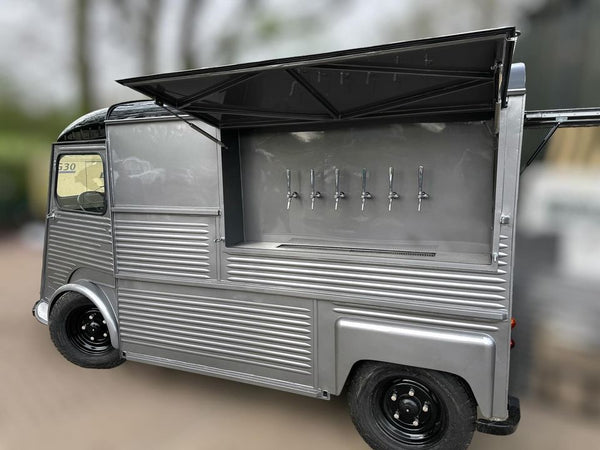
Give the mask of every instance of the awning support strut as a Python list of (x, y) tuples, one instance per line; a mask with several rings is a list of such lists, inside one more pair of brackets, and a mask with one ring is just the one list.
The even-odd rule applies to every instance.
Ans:
[(520, 174), (522, 174), (527, 168), (536, 158), (545, 147), (548, 142), (555, 132), (560, 126), (560, 122), (557, 122), (549, 131), (533, 153), (527, 161), (525, 165), (521, 169)]
[(184, 122), (188, 125), (193, 129), (220, 146), (225, 149), (229, 148), (221, 141), (217, 139), (199, 127), (178, 114), (175, 110), (168, 107), (161, 102), (156, 99), (155, 103), (176, 117)]
[(544, 149), (551, 138), (558, 128), (585, 127), (596, 126), (600, 126), (600, 109), (594, 108), (576, 108), (572, 109), (547, 110), (525, 111), (524, 124), (524, 128), (535, 128), (551, 126), (551, 128), (522, 168), (520, 172), (522, 174)]

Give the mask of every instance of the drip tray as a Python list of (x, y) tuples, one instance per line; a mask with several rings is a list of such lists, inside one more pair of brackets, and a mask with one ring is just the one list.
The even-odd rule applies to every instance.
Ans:
[(395, 249), (385, 249), (371, 248), (353, 247), (331, 246), (308, 244), (281, 244), (276, 247), (279, 248), (300, 249), (315, 250), (338, 251), (352, 253), (381, 254), (389, 254), (406, 256), (429, 257), (435, 257), (437, 253), (428, 251), (418, 251)]

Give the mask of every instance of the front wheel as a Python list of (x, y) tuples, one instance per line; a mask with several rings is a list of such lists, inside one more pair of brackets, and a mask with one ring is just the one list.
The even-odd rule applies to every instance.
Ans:
[(349, 388), (348, 395), (351, 416), (356, 427), (363, 438), (372, 448), (380, 450), (397, 449), (464, 449), (470, 444), (475, 427), (476, 413), (476, 405), (468, 389), (460, 379), (450, 374), (435, 371), (375, 362), (364, 362), (356, 370)]
[(68, 292), (60, 297), (52, 307), (49, 318), (49, 326), (51, 339), (58, 350), (69, 361), (82, 367), (91, 368), (110, 368), (120, 365), (124, 360), (117, 349), (112, 347), (106, 321), (96, 306), (84, 296), (75, 292)]

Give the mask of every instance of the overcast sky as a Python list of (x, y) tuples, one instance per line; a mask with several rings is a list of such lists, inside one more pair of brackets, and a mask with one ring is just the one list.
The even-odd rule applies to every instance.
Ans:
[[(525, 12), (542, 4), (544, 0), (401, 0), (355, 0), (339, 1), (334, 8), (326, 7), (327, 1), (265, 0), (262, 14), (280, 18), (283, 25), (277, 39), (266, 42), (256, 37), (256, 24), (252, 17), (239, 18), (236, 14), (240, 0), (209, 0), (198, 19), (193, 42), (202, 55), (202, 64), (206, 66), (222, 64), (221, 56), (214, 53), (213, 38), (223, 32), (233, 30), (243, 36), (243, 49), (235, 54), (233, 63), (349, 48), (505, 25), (524, 26), (523, 19)], [(74, 104), (78, 93), (75, 83), (72, 26), (73, 0), (0, 0), (0, 40), (2, 47), (0, 54), (0, 90), (14, 93), (31, 109), (54, 107), (68, 107)], [(136, 94), (115, 83), (115, 79), (141, 75), (138, 53), (120, 37), (125, 34), (116, 29), (114, 10), (107, 0), (92, 2), (93, 82), (99, 98), (103, 104), (134, 98)], [(183, 0), (168, 0), (162, 11), (158, 39), (158, 71), (169, 71), (182, 69), (177, 52), (172, 51), (177, 41), (179, 21)], [(313, 11), (318, 21), (309, 33), (284, 24)], [(139, 3), (145, 0), (127, 0)]]

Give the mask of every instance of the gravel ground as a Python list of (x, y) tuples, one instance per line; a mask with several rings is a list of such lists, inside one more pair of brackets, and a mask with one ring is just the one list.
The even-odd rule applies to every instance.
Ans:
[[(41, 261), (41, 246), (25, 243), (21, 237), (6, 237), (0, 241), (0, 299), (2, 311), (0, 318), (0, 449), (81, 449), (95, 450), (124, 449), (362, 449), (367, 448), (353, 427), (343, 397), (327, 402), (262, 388), (161, 368), (129, 362), (115, 369), (104, 371), (82, 369), (67, 362), (53, 347), (47, 329), (32, 318), (31, 307), (38, 296)], [(471, 449), (556, 449), (591, 448), (600, 441), (600, 430), (597, 423), (560, 415), (560, 411), (550, 410), (532, 402), (522, 401), (523, 420), (516, 434), (509, 437), (498, 437), (476, 434)]]

